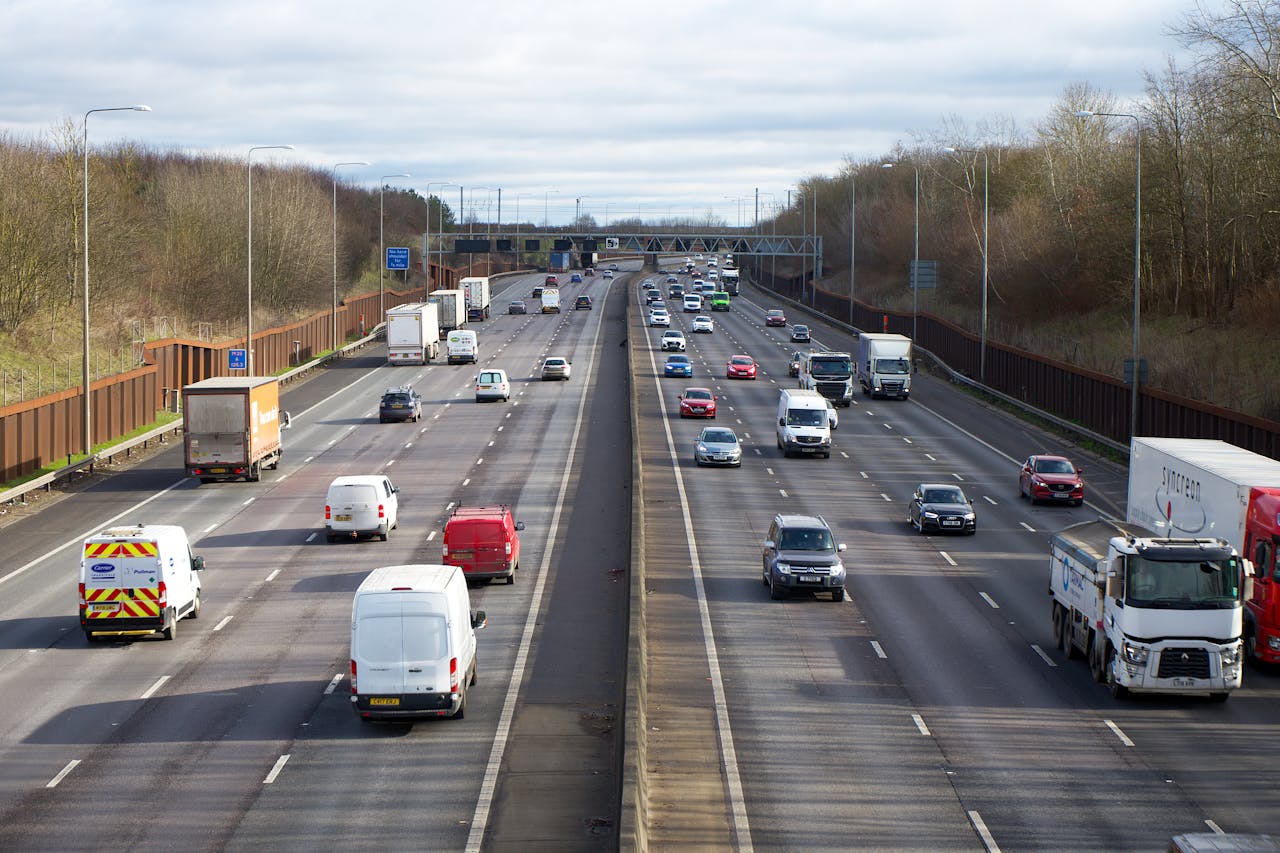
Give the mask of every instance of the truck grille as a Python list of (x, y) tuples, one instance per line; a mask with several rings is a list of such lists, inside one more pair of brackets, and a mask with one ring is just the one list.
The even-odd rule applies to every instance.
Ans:
[(819, 436), (809, 436), (797, 436), (795, 440), (797, 444), (820, 444), (823, 439)]
[(1210, 677), (1209, 657), (1206, 650), (1198, 648), (1168, 648), (1161, 653), (1157, 677), (1164, 678), (1187, 677), (1206, 679)]
[(881, 383), (882, 393), (887, 394), (901, 394), (903, 387), (903, 383), (900, 381), (886, 382)]
[(844, 381), (838, 382), (820, 382), (816, 383), (816, 390), (823, 396), (827, 398), (840, 399), (844, 396), (846, 386)]

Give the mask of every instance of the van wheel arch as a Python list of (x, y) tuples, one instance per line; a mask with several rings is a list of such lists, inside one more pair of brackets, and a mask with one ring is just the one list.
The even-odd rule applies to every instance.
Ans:
[(175, 610), (171, 608), (167, 611), (167, 618), (165, 627), (160, 632), (164, 640), (171, 641), (176, 638), (177, 630), (177, 615)]

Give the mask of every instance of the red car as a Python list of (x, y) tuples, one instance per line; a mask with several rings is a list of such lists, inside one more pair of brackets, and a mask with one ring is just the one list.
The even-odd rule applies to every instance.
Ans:
[(1084, 485), (1081, 477), (1083, 470), (1075, 467), (1066, 457), (1042, 454), (1030, 456), (1022, 465), (1019, 478), (1020, 497), (1028, 497), (1032, 504), (1041, 501), (1070, 503), (1080, 507), (1084, 501)]
[(784, 312), (780, 309), (772, 309), (767, 312), (765, 320), (765, 326), (771, 326), (782, 327), (786, 326), (787, 322)]
[(757, 365), (751, 357), (746, 355), (736, 355), (731, 357), (726, 366), (726, 377), (731, 379), (736, 378), (750, 379), (755, 380), (757, 375)]
[(716, 398), (709, 388), (695, 387), (686, 388), (679, 398), (681, 418), (690, 417), (698, 417), (715, 418), (717, 405)]

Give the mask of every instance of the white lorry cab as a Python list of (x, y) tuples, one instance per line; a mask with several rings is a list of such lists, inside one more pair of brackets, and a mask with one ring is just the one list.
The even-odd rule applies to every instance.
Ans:
[(89, 642), (104, 636), (140, 636), (158, 632), (168, 641), (176, 636), (176, 622), (185, 617), (198, 618), (201, 606), (201, 583), (199, 573), (204, 567), (203, 558), (192, 555), (186, 532), (181, 526), (137, 524), (106, 529), (85, 539), (79, 573), (79, 608), (81, 625)]
[(469, 330), (454, 330), (448, 334), (446, 342), (446, 352), (448, 364), (469, 363), (476, 363), (478, 358), (478, 337), (475, 331)]
[(785, 457), (798, 453), (806, 455), (819, 454), (829, 459), (831, 451), (831, 435), (826, 399), (815, 390), (807, 389), (781, 389), (779, 398), (777, 416), (777, 445)]
[(350, 649), (351, 702), (353, 710), (364, 720), (436, 716), (465, 717), (468, 688), (476, 679), (476, 629), (487, 626), (484, 611), (471, 612), (468, 591), (462, 568), (456, 566), (417, 564), (382, 567), (371, 572), (356, 590), (353, 604)]

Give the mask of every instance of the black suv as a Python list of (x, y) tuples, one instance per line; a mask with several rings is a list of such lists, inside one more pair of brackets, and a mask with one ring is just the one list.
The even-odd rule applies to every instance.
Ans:
[(579, 295), (575, 301), (575, 310), (585, 309), (588, 310), (592, 310), (592, 302), (590, 296), (586, 295)]
[(832, 601), (843, 601), (846, 572), (839, 554), (845, 550), (845, 544), (837, 544), (825, 519), (820, 516), (779, 514), (774, 517), (763, 546), (762, 563), (762, 581), (770, 590), (771, 599), (780, 599), (797, 590), (810, 590), (816, 592), (830, 592)]
[(382, 424), (394, 420), (419, 421), (422, 413), (421, 397), (411, 388), (407, 387), (388, 388), (381, 398), (379, 410), (379, 419)]

